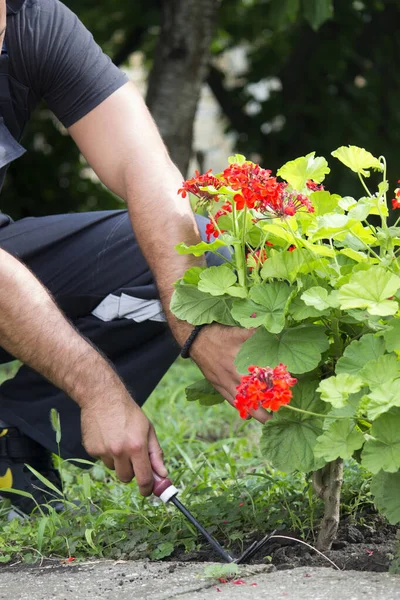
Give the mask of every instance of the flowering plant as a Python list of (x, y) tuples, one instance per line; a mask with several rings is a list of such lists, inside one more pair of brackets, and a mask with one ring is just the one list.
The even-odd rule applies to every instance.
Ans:
[[(195, 325), (215, 322), (230, 326), (256, 328), (255, 334), (242, 345), (235, 363), (243, 378), (237, 392), (236, 405), (244, 419), (253, 408), (262, 406), (274, 412), (274, 418), (263, 426), (262, 451), (266, 458), (279, 470), (313, 472), (314, 489), (325, 500), (325, 515), (321, 526), (318, 546), (325, 549), (330, 547), (338, 526), (343, 460), (353, 457), (373, 474), (372, 487), (376, 505), (392, 523), (400, 522), (400, 355), (400, 226), (388, 226), (388, 186), (385, 157), (377, 158), (362, 148), (351, 146), (338, 149), (331, 154), (357, 175), (364, 191), (361, 198), (343, 197), (325, 190), (322, 183), (330, 170), (327, 160), (312, 153), (287, 163), (277, 171), (277, 176), (239, 155), (232, 157), (223, 173), (216, 175), (209, 172), (184, 182), (179, 194), (196, 196), (196, 208), (208, 211), (208, 241), (189, 247), (182, 243), (176, 249), (181, 253), (199, 256), (208, 251), (221, 256), (221, 266), (190, 268), (176, 285), (171, 307), (176, 316)], [(204, 379), (187, 389), (187, 397), (209, 405), (223, 400)], [(372, 170), (380, 173), (377, 191), (372, 192), (367, 184)], [(396, 189), (392, 203), (394, 209), (400, 208), (400, 189)], [(220, 253), (223, 247), (232, 250), (225, 260)]]

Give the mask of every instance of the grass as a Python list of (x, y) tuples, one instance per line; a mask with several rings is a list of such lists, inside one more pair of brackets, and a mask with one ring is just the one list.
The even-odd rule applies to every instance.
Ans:
[[(184, 387), (199, 378), (199, 372), (194, 365), (178, 360), (145, 405), (145, 412), (154, 424), (164, 451), (172, 480), (181, 491), (179, 498), (219, 540), (238, 553), (248, 545), (250, 539), (276, 529), (290, 530), (313, 543), (315, 525), (321, 515), (322, 505), (313, 495), (309, 478), (299, 473), (288, 475), (274, 470), (266, 464), (259, 451), (260, 425), (256, 422), (240, 420), (235, 410), (227, 405), (204, 407), (185, 401)], [(188, 552), (200, 549), (203, 541), (173, 506), (165, 506), (154, 498), (144, 499), (139, 495), (135, 481), (128, 485), (121, 484), (113, 473), (99, 463), (89, 470), (82, 470), (62, 460), (61, 465), (64, 485), (65, 511), (58, 515), (50, 505), (61, 497), (52, 491), (49, 495), (49, 512), (21, 521), (7, 521), (8, 502), (0, 503), (0, 562), (20, 560), (29, 563), (46, 556), (59, 559), (101, 557), (117, 559), (162, 558), (169, 556), (177, 549)], [(352, 463), (347, 466), (343, 498), (343, 512), (356, 514), (361, 505), (369, 502), (368, 478)], [(70, 500), (80, 500), (79, 508), (71, 505)], [(13, 373), (9, 370), (3, 377)]]

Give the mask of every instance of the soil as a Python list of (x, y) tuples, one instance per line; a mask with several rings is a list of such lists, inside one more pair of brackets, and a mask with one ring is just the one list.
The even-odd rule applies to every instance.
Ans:
[[(397, 536), (397, 528), (388, 524), (379, 516), (369, 517), (368, 522), (356, 525), (351, 522), (342, 521), (338, 533), (331, 550), (323, 553), (342, 570), (349, 570), (379, 572), (387, 572), (392, 561), (399, 551), (400, 547), (400, 542)], [(255, 557), (251, 560), (249, 564), (261, 564), (270, 561), (277, 570), (286, 570), (298, 567), (329, 567), (329, 562), (313, 550), (297, 542), (284, 539), (272, 539), (266, 547)], [(221, 562), (221, 558), (205, 545), (199, 552), (184, 553), (178, 549), (169, 560), (176, 561), (194, 561), (205, 562), (210, 561)], [(275, 534), (300, 539), (297, 534), (289, 531), (280, 531)], [(238, 557), (241, 553), (241, 548), (232, 548), (231, 554)], [(244, 547), (248, 547), (256, 538), (245, 539)], [(313, 541), (307, 540), (309, 544), (314, 545)]]

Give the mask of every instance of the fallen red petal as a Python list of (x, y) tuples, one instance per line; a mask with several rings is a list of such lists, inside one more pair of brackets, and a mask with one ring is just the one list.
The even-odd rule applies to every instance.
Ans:
[(244, 580), (240, 579), (236, 580), (232, 582), (234, 585), (246, 585), (246, 582)]

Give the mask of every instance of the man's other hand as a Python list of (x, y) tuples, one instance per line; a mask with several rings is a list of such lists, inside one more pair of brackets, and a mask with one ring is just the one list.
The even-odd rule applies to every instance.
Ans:
[[(250, 330), (213, 324), (203, 328), (191, 349), (190, 354), (205, 376), (218, 392), (234, 407), (236, 388), (240, 382), (240, 376), (236, 369), (234, 362), (242, 344), (254, 334), (255, 329)], [(263, 424), (272, 417), (265, 409), (261, 408), (252, 412), (252, 416)]]
[(122, 482), (127, 483), (136, 477), (140, 492), (144, 496), (151, 495), (154, 483), (153, 470), (162, 477), (167, 477), (167, 472), (163, 460), (163, 454), (153, 426), (136, 403), (128, 396), (126, 400), (122, 398), (117, 402), (100, 401), (82, 408), (81, 417), (83, 444), (88, 454), (101, 459), (107, 467), (115, 470), (118, 477)]

